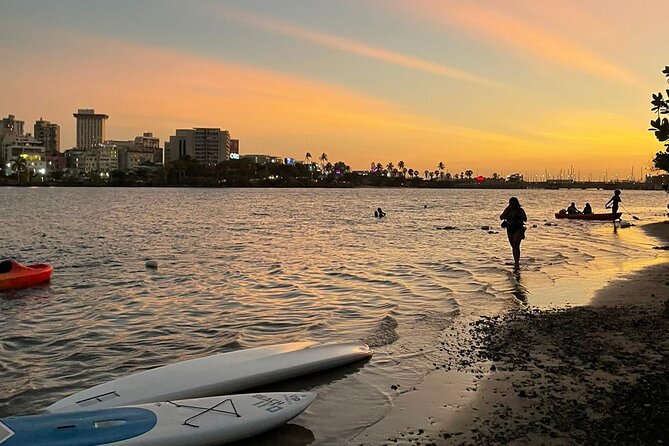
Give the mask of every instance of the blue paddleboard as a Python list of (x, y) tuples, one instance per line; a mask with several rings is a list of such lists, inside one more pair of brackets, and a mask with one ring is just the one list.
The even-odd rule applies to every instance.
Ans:
[(98, 410), (53, 414), (0, 418), (0, 446), (92, 446), (116, 442), (129, 439), (143, 434), (152, 429), (157, 423), (157, 418), (154, 412), (140, 408), (111, 408)]

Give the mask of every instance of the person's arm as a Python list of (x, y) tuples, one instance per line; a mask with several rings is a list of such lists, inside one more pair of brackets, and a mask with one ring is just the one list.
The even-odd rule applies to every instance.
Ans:
[(507, 219), (507, 215), (509, 210), (509, 207), (506, 207), (500, 216), (500, 220), (503, 220)]
[(521, 208), (523, 222), (527, 222), (528, 219), (527, 218), (526, 212)]
[(606, 208), (607, 206), (608, 208), (609, 204), (611, 204), (613, 200), (613, 196), (605, 205)]

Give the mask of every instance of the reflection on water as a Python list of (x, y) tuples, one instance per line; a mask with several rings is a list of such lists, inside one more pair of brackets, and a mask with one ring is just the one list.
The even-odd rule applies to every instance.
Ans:
[[(651, 242), (636, 228), (620, 229), (614, 234), (610, 224), (560, 220), (556, 226), (544, 226), (565, 203), (606, 203), (610, 191), (514, 191), (528, 213), (529, 225), (522, 247), (521, 269), (514, 274), (506, 234), (499, 230), (498, 215), (505, 206), (511, 191), (360, 189), (348, 190), (1, 188), (3, 233), (0, 257), (14, 257), (25, 263), (47, 262), (55, 265), (51, 285), (0, 294), (0, 415), (33, 413), (74, 391), (133, 372), (176, 361), (240, 348), (301, 340), (337, 341), (364, 339), (376, 345), (376, 357), (359, 371), (338, 381), (315, 385), (320, 397), (299, 420), (320, 441), (334, 443), (382, 416), (391, 398), (390, 384), (409, 385), (431, 368), (424, 357), (439, 332), (447, 329), (455, 317), (471, 317), (526, 302), (530, 305), (561, 305), (583, 300), (613, 274), (664, 253), (650, 250)], [(664, 192), (624, 192), (626, 206), (646, 222), (664, 214)], [(342, 431), (336, 415), (345, 416), (352, 397), (356, 402), (358, 421)], [(381, 206), (387, 214), (384, 219), (374, 219), (372, 211)], [(146, 260), (157, 260), (157, 270), (145, 268)]]
[(521, 276), (520, 269), (515, 269), (511, 280), (513, 285), (513, 291), (511, 291), (511, 294), (522, 303), (528, 303), (528, 292), (521, 282)]

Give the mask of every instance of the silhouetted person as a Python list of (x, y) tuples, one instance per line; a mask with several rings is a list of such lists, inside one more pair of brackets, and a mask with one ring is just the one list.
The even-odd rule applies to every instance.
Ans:
[(585, 215), (589, 215), (593, 213), (593, 211), (590, 204), (588, 203), (587, 202), (584, 208), (582, 213)]
[(0, 274), (3, 274), (8, 273), (12, 271), (13, 264), (11, 260), (7, 259), (8, 260), (2, 260), (0, 263)]
[(573, 201), (570, 206), (567, 209), (567, 213), (570, 214), (579, 214), (581, 213), (576, 207), (575, 203)]
[(511, 197), (509, 200), (509, 204), (500, 216), (500, 219), (503, 220), (502, 227), (506, 228), (509, 242), (512, 248), (515, 268), (519, 268), (520, 252), (520, 246), (522, 241), (525, 237), (525, 226), (524, 224), (527, 220), (527, 216), (516, 197)]
[(606, 203), (605, 207), (607, 208), (611, 207), (613, 215), (618, 213), (619, 204), (622, 200), (620, 196), (621, 195), (621, 191), (617, 189), (614, 192), (614, 196)]
[(385, 217), (386, 213), (381, 210), (383, 209), (379, 208), (374, 212), (374, 216), (378, 218), (382, 218)]

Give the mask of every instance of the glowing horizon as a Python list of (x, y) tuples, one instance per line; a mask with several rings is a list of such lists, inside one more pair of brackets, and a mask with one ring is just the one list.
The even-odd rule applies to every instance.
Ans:
[(669, 61), (647, 48), (669, 7), (663, 2), (602, 8), (603, 0), (584, 5), (568, 0), (550, 7), (521, 0), (483, 1), (472, 4), (452, 0), (382, 1), (312, 3), (301, 0), (249, 4), (243, 1), (199, 2), (186, 10), (179, 2), (68, 2), (7, 1), (0, 4), (0, 34), (7, 43), (5, 58), (12, 61), (11, 70), (0, 71), (0, 116), (15, 114), (31, 132), (33, 122), (41, 117), (61, 125), (61, 151), (73, 147), (75, 137), (73, 111), (86, 107), (111, 116), (107, 123), (108, 139), (130, 139), (149, 131), (163, 142), (179, 128), (222, 127), (240, 142), (241, 153), (261, 153), (303, 159), (305, 153), (327, 153), (332, 162), (342, 160), (358, 171), (372, 164), (404, 161), (408, 169), (434, 170), (440, 161), (454, 174), (469, 169), (484, 175), (518, 172), (537, 178), (547, 170), (554, 176), (573, 167), (584, 178), (625, 178), (649, 169), (654, 152), (663, 149), (646, 130), (651, 118), (649, 96), (665, 87), (660, 71)]

